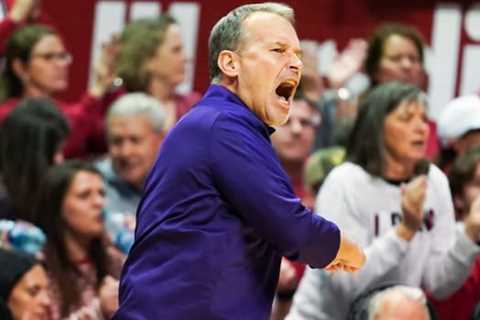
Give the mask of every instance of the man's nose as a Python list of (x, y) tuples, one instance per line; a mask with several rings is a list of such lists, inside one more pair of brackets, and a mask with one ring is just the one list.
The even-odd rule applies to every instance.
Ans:
[(303, 69), (304, 64), (303, 63), (302, 59), (296, 53), (292, 53), (291, 55), (290, 68), (299, 71), (297, 72), (301, 72)]

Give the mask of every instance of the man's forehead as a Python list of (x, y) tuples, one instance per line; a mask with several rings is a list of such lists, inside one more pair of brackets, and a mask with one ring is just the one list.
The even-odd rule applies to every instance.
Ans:
[(242, 33), (244, 38), (250, 37), (254, 40), (263, 40), (263, 42), (268, 42), (272, 44), (277, 44), (293, 45), (300, 47), (299, 40), (294, 27), (289, 20), (277, 14), (268, 12), (255, 12), (248, 16), (242, 23)]

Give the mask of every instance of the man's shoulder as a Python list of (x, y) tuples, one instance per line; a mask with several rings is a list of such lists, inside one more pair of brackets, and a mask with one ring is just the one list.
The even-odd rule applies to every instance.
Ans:
[(198, 102), (196, 106), (178, 122), (177, 126), (178, 128), (187, 129), (192, 132), (198, 130), (209, 130), (217, 126), (223, 126), (223, 124), (228, 124), (232, 129), (237, 125), (242, 126), (247, 125), (249, 118), (249, 110), (242, 110), (246, 108), (226, 100), (215, 98), (205, 98)]

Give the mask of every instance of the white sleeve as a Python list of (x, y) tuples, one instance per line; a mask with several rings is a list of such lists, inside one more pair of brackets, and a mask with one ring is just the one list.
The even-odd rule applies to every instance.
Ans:
[[(324, 281), (324, 277), (329, 277), (324, 270), (316, 269), (311, 269), (307, 267), (294, 296), (293, 302), (288, 315), (285, 320), (320, 320), (339, 319), (334, 310), (337, 306), (342, 306), (336, 301), (328, 304), (329, 308), (322, 307), (327, 304), (326, 303), (325, 299), (329, 299), (329, 297), (333, 297), (327, 282)], [(327, 311), (334, 314), (326, 314)]]
[[(434, 230), (432, 230), (432, 245), (425, 268), (422, 281), (424, 287), (430, 291), (437, 298), (445, 298), (461, 287), (468, 276), (473, 262), (480, 249), (472, 240), (467, 237), (462, 224), (455, 228), (454, 211), (447, 179), (441, 172), (433, 172), (432, 177), (432, 187), (437, 189), (433, 193), (439, 197), (433, 200), (441, 204), (438, 207)], [(434, 167), (434, 170), (440, 170)]]
[(352, 181), (357, 180), (349, 175), (347, 171), (338, 172), (334, 170), (327, 179), (321, 190), (317, 199), (316, 208), (321, 215), (337, 224), (342, 232), (364, 249), (367, 259), (365, 265), (356, 273), (335, 272), (332, 276), (333, 287), (344, 295), (354, 297), (362, 293), (380, 278), (399, 264), (408, 249), (408, 242), (398, 237), (393, 229), (378, 237), (373, 237), (372, 226), (368, 225), (370, 221), (369, 217), (362, 217), (358, 209), (359, 204), (355, 203), (353, 195), (360, 193), (364, 185), (352, 185)]

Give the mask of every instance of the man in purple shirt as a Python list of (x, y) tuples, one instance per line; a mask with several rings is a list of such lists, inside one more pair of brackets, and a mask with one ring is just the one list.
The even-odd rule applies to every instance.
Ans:
[(337, 226), (306, 209), (295, 195), (270, 143), (271, 126), (285, 123), (302, 70), (301, 53), (297, 36), (293, 26), (293, 10), (285, 5), (265, 3), (241, 6), (222, 18), (212, 29), (209, 42), (210, 73), (212, 84), (201, 101), (173, 128), (165, 140), (156, 162), (145, 184), (145, 193), (138, 210), (135, 241), (124, 268), (120, 286), (120, 307), (114, 319), (268, 319), (275, 289), (282, 255), (301, 260), (314, 267), (335, 270), (355, 271), (363, 265), (365, 258), (362, 250), (342, 235)]

